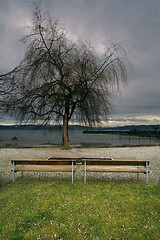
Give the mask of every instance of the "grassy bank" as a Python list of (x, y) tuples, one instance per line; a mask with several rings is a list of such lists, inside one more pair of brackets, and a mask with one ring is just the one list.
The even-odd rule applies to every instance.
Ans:
[(19, 240), (26, 239), (30, 240), (41, 239), (62, 239), (67, 240), (92, 239), (133, 239), (156, 240), (160, 239), (160, 186), (145, 185), (115, 184), (116, 183), (105, 184), (100, 182), (96, 183), (92, 182), (86, 185), (80, 184), (70, 184), (70, 180), (63, 179), (52, 183), (51, 180), (33, 180), (20, 181), (13, 184), (8, 184), (1, 187), (0, 202), (1, 215), (0, 232), (0, 239), (7, 240)]

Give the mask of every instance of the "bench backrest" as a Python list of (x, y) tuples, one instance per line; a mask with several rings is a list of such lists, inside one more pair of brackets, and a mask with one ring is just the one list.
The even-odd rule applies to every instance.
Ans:
[(15, 165), (70, 165), (78, 163), (82, 163), (84, 165), (85, 161), (86, 163), (86, 165), (117, 165), (124, 166), (122, 165), (141, 166), (146, 166), (146, 162), (149, 166), (149, 161), (147, 160), (115, 160), (111, 158), (91, 158), (87, 157), (89, 158), (48, 158), (47, 160), (39, 159), (29, 159), (19, 160), (21, 159), (15, 160), (11, 160), (11, 161), (13, 165), (13, 161)]
[(149, 166), (149, 161), (141, 160), (114, 160), (98, 159), (93, 158), (87, 159), (89, 158), (84, 158), (82, 159), (82, 163), (83, 165), (86, 161), (86, 165), (110, 165), (112, 166), (117, 165), (122, 166), (124, 165), (135, 166), (133, 165), (138, 166), (146, 166), (146, 162)]
[(72, 165), (72, 161), (74, 165), (76, 161), (76, 159), (69, 159), (71, 160), (67, 159), (63, 158), (63, 159), (46, 160), (40, 160), (42, 159), (36, 160), (37, 159), (33, 160), (30, 159), (26, 160), (28, 159), (22, 160), (13, 160), (11, 161), (13, 165), (13, 161), (15, 165)]

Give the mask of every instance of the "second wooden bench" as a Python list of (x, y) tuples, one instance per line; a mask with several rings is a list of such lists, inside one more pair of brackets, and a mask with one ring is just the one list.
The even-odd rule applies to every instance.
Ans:
[(33, 159), (17, 160), (13, 160), (11, 161), (13, 166), (13, 183), (15, 180), (15, 172), (20, 171), (21, 171), (23, 175), (24, 170), (25, 171), (32, 172), (72, 172), (72, 184), (74, 181), (74, 174), (76, 170), (76, 165), (75, 167), (76, 159), (77, 158), (49, 158), (46, 160), (38, 159), (40, 160)]
[(132, 173), (136, 173), (138, 174), (137, 176), (139, 177), (139, 173), (143, 173), (146, 174), (146, 184), (148, 184), (148, 177), (149, 169), (148, 171), (149, 161), (143, 160), (116, 160), (109, 158), (84, 158), (82, 159), (82, 163), (84, 166), (84, 183), (86, 183), (87, 172), (121, 172)]

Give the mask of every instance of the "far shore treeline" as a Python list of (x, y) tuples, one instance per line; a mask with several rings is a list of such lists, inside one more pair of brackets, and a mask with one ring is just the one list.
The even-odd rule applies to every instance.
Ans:
[[(160, 125), (131, 125), (125, 126), (109, 127), (103, 126), (105, 127), (92, 127), (80, 125), (76, 124), (77, 125), (69, 125), (69, 130), (105, 130), (107, 131), (112, 130), (116, 130), (123, 131), (123, 130), (127, 131), (133, 130), (146, 131), (155, 131), (160, 132)], [(62, 128), (62, 126), (60, 125), (38, 125), (28, 124), (26, 125), (0, 125), (0, 130), (10, 129), (19, 130), (35, 130), (33, 129), (40, 130), (61, 130)]]

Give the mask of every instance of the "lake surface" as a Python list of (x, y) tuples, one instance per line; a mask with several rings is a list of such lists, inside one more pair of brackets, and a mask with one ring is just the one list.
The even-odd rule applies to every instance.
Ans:
[[(6, 145), (7, 146), (11, 146), (18, 145), (16, 146), (38, 145), (58, 145), (62, 144), (62, 135), (61, 137), (62, 132), (59, 130), (0, 130), (0, 145), (2, 146)], [(160, 144), (160, 139), (154, 138), (143, 137), (140, 138), (136, 136), (121, 136), (113, 134), (84, 134), (82, 130), (70, 130), (69, 133), (70, 144), (73, 145), (103, 145), (108, 146), (112, 145), (119, 146), (128, 145), (132, 146), (137, 145), (141, 145)]]

